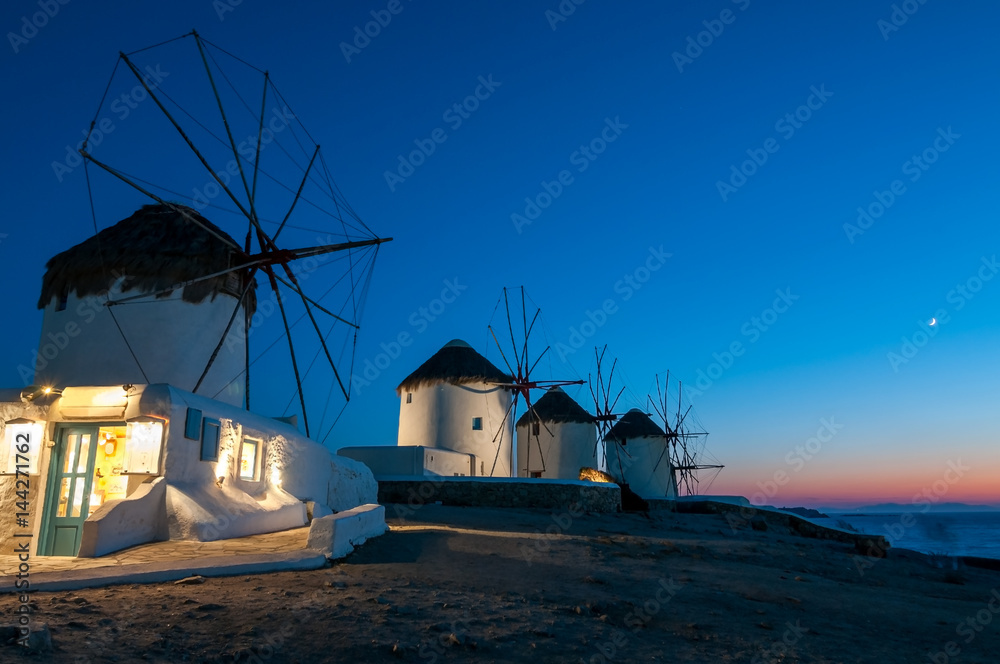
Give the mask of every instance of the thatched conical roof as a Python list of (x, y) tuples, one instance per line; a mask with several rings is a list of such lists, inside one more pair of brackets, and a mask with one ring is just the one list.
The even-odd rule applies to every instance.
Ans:
[(648, 415), (637, 408), (633, 408), (620, 418), (605, 437), (605, 441), (616, 441), (623, 442), (630, 439), (653, 436), (665, 436), (664, 432)]
[[(193, 209), (180, 205), (151, 204), (144, 206), (129, 217), (49, 259), (38, 306), (41, 310), (53, 300), (75, 292), (77, 297), (105, 294), (119, 277), (125, 277), (121, 284), (121, 291), (155, 292), (186, 281), (227, 269), (237, 262), (236, 250), (220, 238), (233, 239)], [(198, 303), (223, 291), (238, 298), (246, 284), (249, 272), (241, 270), (185, 286), (182, 296), (186, 302)], [(252, 315), (256, 305), (255, 289), (252, 285), (244, 303)], [(169, 297), (169, 291), (158, 296)]]
[(465, 342), (456, 338), (448, 343), (401, 382), (397, 389), (397, 394), (423, 386), (438, 383), (446, 383), (457, 385), (479, 382), (498, 382), (509, 383), (513, 378), (499, 369)]
[(516, 426), (521, 427), (538, 420), (548, 423), (593, 423), (595, 418), (558, 386), (553, 386), (532, 406), (532, 410), (527, 411), (518, 419)]

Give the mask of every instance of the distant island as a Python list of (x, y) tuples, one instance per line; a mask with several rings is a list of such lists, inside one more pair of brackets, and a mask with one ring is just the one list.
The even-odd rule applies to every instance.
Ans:
[(960, 512), (964, 513), (973, 512), (995, 512), (1000, 511), (1000, 507), (987, 505), (973, 505), (955, 502), (932, 504), (928, 510), (926, 504), (916, 504), (884, 503), (862, 506), (850, 509), (832, 507), (822, 508), (821, 511), (827, 513), (835, 513), (839, 515), (854, 514), (893, 514), (919, 512), (937, 513), (952, 512)]

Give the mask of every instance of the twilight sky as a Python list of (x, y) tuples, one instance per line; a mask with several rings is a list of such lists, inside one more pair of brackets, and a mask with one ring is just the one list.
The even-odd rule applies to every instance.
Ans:
[[(134, 51), (192, 30), (268, 72), (322, 150), (342, 193), (375, 234), (396, 239), (379, 252), (358, 339), (353, 397), (329, 440), (331, 447), (396, 442), (398, 382), (451, 338), (463, 338), (502, 367), (487, 330), (503, 286), (523, 286), (543, 315), (532, 346), (552, 348), (537, 378), (587, 378), (597, 343), (618, 357), (627, 386), (625, 407), (642, 406), (658, 372), (683, 380), (714, 456), (727, 465), (710, 491), (751, 496), (766, 491), (769, 503), (843, 506), (874, 501), (910, 502), (925, 489), (937, 500), (1000, 504), (1000, 283), (997, 169), (1000, 46), (994, 36), (1000, 10), (993, 2), (808, 3), (739, 1), (450, 3), (445, 7), (417, 2), (266, 3), (256, 0), (102, 3), (11, 0), (0, 9), (5, 130), (0, 258), (7, 299), (0, 384), (22, 386), (18, 365), (30, 364), (42, 317), (35, 305), (46, 259), (93, 234), (83, 168), (60, 169), (94, 116), (119, 51)], [(274, 371), (274, 396), (264, 388), (254, 410), (277, 415), (290, 397), (280, 345), (262, 360), (258, 376)], [(205, 173), (183, 170), (173, 143), (157, 152), (155, 139), (140, 157), (171, 172), (185, 192), (205, 184)], [(155, 111), (147, 99), (128, 118), (109, 108), (119, 151), (135, 146), (126, 136), (160, 137), (139, 115)], [(145, 53), (177, 91), (196, 73)], [(105, 201), (103, 227), (130, 213)], [(586, 389), (568, 391), (592, 408)]]

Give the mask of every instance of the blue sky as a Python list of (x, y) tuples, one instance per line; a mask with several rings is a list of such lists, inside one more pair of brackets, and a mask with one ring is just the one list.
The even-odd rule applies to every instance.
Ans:
[[(331, 438), (332, 446), (395, 443), (399, 381), (448, 340), (460, 336), (500, 364), (486, 332), (503, 286), (524, 286), (544, 318), (536, 347), (564, 343), (609, 299), (614, 310), (576, 352), (541, 363), (539, 378), (587, 377), (596, 343), (620, 358), (631, 406), (640, 403), (666, 369), (693, 388), (702, 372), (718, 376), (692, 400), (714, 456), (727, 465), (711, 490), (752, 496), (782, 471), (787, 475), (767, 501), (825, 504), (888, 498), (904, 502), (942, 478), (956, 460), (972, 468), (948, 486), (947, 499), (1000, 503), (996, 370), (1000, 344), (1000, 285), (990, 265), (1000, 246), (996, 178), (998, 50), (993, 30), (1000, 10), (990, 2), (944, 3), (872, 3), (654, 2), (561, 4), (575, 10), (557, 21), (558, 1), (439, 6), (417, 2), (243, 3), (65, 3), (35, 33), (23, 23), (41, 10), (36, 2), (8, 2), (2, 8), (5, 151), (0, 256), (8, 302), (2, 382), (20, 386), (17, 368), (37, 345), (41, 317), (34, 305), (46, 259), (92, 234), (82, 168), (57, 179), (53, 170), (93, 117), (119, 51), (132, 51), (197, 29), (206, 39), (267, 70), (319, 144), (343, 193), (375, 233), (396, 238), (379, 252), (357, 350), (358, 367), (405, 331), (413, 340), (374, 380), (358, 388)], [(444, 140), (401, 182), (386, 174), (437, 130)], [(795, 451), (815, 435), (823, 418), (843, 426), (801, 465)], [(392, 18), (364, 48), (346, 49), (374, 13)], [(529, 225), (511, 219), (547, 190), (559, 193)], [(655, 251), (671, 254), (627, 299), (626, 277), (638, 278)], [(451, 283), (459, 293), (432, 322), (421, 314)], [(478, 90), (481, 98), (460, 122), (448, 110)], [(590, 160), (579, 151), (603, 134), (615, 138)], [(711, 366), (736, 343), (743, 352), (721, 371)], [(932, 337), (908, 350), (903, 339), (921, 342), (925, 323), (937, 315)], [(857, 227), (858, 207), (879, 213), (866, 228)], [(120, 137), (145, 127), (122, 119)], [(258, 407), (280, 412), (285, 397)]]

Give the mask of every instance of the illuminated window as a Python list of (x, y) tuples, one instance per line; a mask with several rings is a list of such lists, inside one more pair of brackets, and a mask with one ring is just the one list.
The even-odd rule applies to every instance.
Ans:
[(240, 479), (254, 481), (259, 480), (259, 461), (261, 442), (250, 438), (245, 438), (242, 443), (240, 457)]
[[(147, 421), (138, 418), (127, 424), (125, 435), (125, 451), (123, 463), (124, 473), (157, 474), (163, 436), (163, 423), (159, 421)], [(100, 442), (105, 448), (105, 455), (114, 456), (119, 446), (120, 437), (113, 431), (109, 431), (110, 436)], [(109, 444), (114, 442), (113, 447)]]
[(472, 429), (478, 431), (483, 429), (483, 421), (481, 417), (474, 417), (472, 421)]

